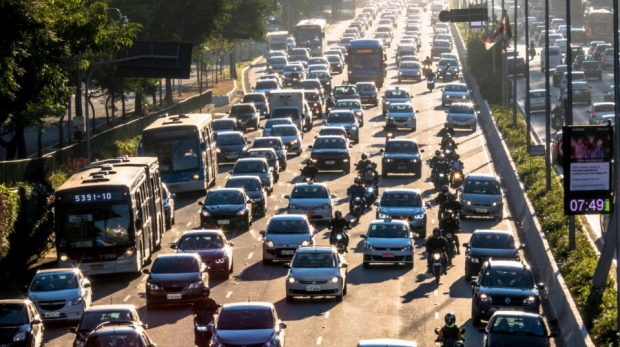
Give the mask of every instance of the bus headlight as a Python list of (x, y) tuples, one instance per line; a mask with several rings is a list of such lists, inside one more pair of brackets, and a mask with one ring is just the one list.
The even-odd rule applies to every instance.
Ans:
[(197, 173), (193, 175), (193, 179), (196, 180), (200, 179), (199, 178), (199, 174)]
[(59, 258), (60, 258), (60, 261), (65, 262), (67, 262), (69, 259), (67, 255), (63, 253), (62, 253)]
[(133, 248), (129, 248), (125, 251), (124, 255), (129, 258), (130, 256), (131, 258), (134, 254), (134, 250)]

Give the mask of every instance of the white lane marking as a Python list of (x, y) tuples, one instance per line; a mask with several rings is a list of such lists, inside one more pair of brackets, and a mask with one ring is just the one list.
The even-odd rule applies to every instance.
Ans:
[(325, 319), (328, 319), (330, 315), (330, 313), (328, 310), (325, 314)]
[(230, 291), (226, 294), (226, 298), (230, 298), (232, 294), (232, 291)]
[(143, 282), (144, 282), (148, 279), (148, 275), (144, 275), (142, 279), (140, 280)]
[(278, 206), (274, 206), (274, 211), (278, 211), (279, 207)]
[(186, 225), (186, 227), (189, 227), (191, 224), (191, 222), (188, 222)]
[(321, 344), (322, 340), (322, 336), (319, 336), (317, 339), (316, 344), (319, 345)]
[(434, 290), (434, 296), (437, 297), (438, 295), (438, 290)]
[(253, 252), (250, 252), (248, 256), (248, 259), (251, 259), (253, 255)]
[(435, 312), (435, 319), (438, 320), (439, 318), (439, 312)]
[(132, 295), (127, 295), (123, 300), (123, 302), (127, 302), (131, 296)]
[(435, 220), (433, 219), (431, 219), (431, 224), (435, 224)]

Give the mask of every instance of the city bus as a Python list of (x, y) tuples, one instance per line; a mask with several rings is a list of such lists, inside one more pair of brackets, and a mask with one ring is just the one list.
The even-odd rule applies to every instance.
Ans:
[(148, 262), (155, 249), (161, 245), (161, 231), (157, 217), (152, 208), (154, 202), (162, 199), (160, 188), (158, 197), (149, 188), (149, 178), (146, 165), (126, 166), (100, 165), (78, 172), (67, 180), (55, 193), (55, 228), (58, 262), (60, 267), (80, 268), (86, 274), (136, 273)]
[(306, 48), (310, 50), (311, 55), (316, 56), (321, 56), (323, 53), (323, 49), (325, 46), (325, 35), (326, 21), (323, 19), (307, 19), (299, 22), (294, 29), (294, 35), (297, 47)]
[(331, 13), (333, 18), (337, 18), (352, 19), (355, 17), (356, 11), (356, 0), (332, 0), (332, 9)]
[(174, 116), (170, 116), (159, 118), (143, 130), (141, 149), (138, 153), (142, 156), (152, 156), (158, 158), (162, 181), (166, 183), (169, 190), (173, 193), (204, 190), (215, 185), (217, 170), (217, 158), (211, 114), (181, 114)]
[(379, 89), (383, 86), (385, 75), (385, 55), (382, 42), (376, 39), (358, 39), (350, 42), (348, 48), (347, 64), (348, 68), (348, 80), (350, 84), (354, 84), (358, 82), (374, 82)]
[(586, 20), (587, 26), (587, 33), (590, 41), (595, 40), (603, 40), (609, 43), (613, 38), (613, 13), (610, 9), (606, 8), (591, 8), (588, 12)]

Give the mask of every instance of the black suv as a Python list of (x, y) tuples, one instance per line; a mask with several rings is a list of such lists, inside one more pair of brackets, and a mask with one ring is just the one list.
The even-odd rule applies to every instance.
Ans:
[(582, 64), (581, 71), (583, 71), (586, 79), (595, 78), (599, 80), (599, 81), (602, 80), (603, 74), (601, 63), (597, 61), (584, 61)]
[(128, 321), (114, 321), (99, 325), (87, 338), (84, 347), (114, 346), (150, 347), (155, 347), (156, 345), (147, 334), (145, 328), (136, 322)]
[(422, 166), (422, 159), (420, 153), (425, 151), (419, 149), (416, 141), (409, 139), (389, 139), (385, 147), (385, 150), (381, 149), (382, 156), (382, 177), (387, 177), (389, 173), (412, 173), (421, 178)]
[(481, 230), (479, 229), (474, 231), (469, 242), (462, 245), (466, 248), (465, 269), (465, 281), (471, 281), (472, 276), (476, 275), (480, 272), (481, 265), (491, 258), (495, 260), (511, 260), (520, 261), (520, 256), (518, 250), (523, 248), (523, 246), (517, 246), (511, 232), (506, 230)]
[(535, 284), (530, 268), (525, 262), (511, 261), (496, 261), (491, 259), (482, 266), (478, 279), (471, 282), (473, 290), (472, 299), (472, 318), (474, 326), (482, 326), (481, 321), (489, 319), (495, 311), (504, 309), (517, 310), (533, 313), (538, 313), (540, 306), (540, 298), (538, 290), (545, 288), (542, 283)]
[(314, 144), (307, 147), (312, 150), (311, 155), (311, 159), (320, 170), (341, 170), (346, 174), (350, 173), (351, 167), (349, 147), (351, 146), (343, 136), (329, 135), (317, 136)]
[(14, 299), (15, 300), (0, 300), (0, 326), (3, 326), (0, 330), (0, 346), (15, 347), (40, 347), (44, 346), (44, 326), (35, 306), (31, 301)]
[(523, 57), (519, 56), (513, 57), (515, 56), (511, 57), (507, 57), (506, 59), (507, 67), (507, 74), (510, 75), (518, 75), (520, 74), (525, 75), (527, 72), (526, 67), (525, 60)]

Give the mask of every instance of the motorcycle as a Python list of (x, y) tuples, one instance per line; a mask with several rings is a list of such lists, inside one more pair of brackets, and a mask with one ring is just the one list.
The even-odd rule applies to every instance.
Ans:
[(425, 65), (423, 68), (422, 72), (424, 76), (427, 76), (430, 72), (431, 74), (432, 70), (430, 66), (429, 65)]
[(457, 188), (461, 186), (463, 182), (464, 177), (463, 172), (463, 170), (453, 170), (451, 176), (451, 187), (453, 188)]
[(531, 60), (533, 60), (535, 57), (537, 53), (536, 54), (536, 49), (534, 47), (530, 47), (529, 51), (530, 59)]
[(433, 265), (433, 272), (432, 272), (435, 278), (435, 283), (439, 284), (439, 282), (441, 275), (445, 273), (446, 266), (446, 256), (445, 252), (433, 252), (432, 256), (433, 262), (432, 267)]
[(436, 170), (435, 174), (434, 183), (435, 190), (439, 191), (443, 185), (447, 185), (449, 184), (449, 180), (447, 170), (442, 169), (440, 170)]
[(395, 132), (391, 131), (388, 131), (386, 134), (386, 146), (387, 144), (390, 139), (394, 139), (395, 137)]
[(355, 197), (354, 197), (351, 205), (351, 209), (350, 213), (356, 218), (356, 221), (360, 221), (359, 220), (364, 211), (364, 201), (361, 197), (357, 196)]
[[(455, 343), (460, 341), (460, 342), (464, 343), (465, 341), (464, 339), (460, 340), (456, 338), (445, 338), (441, 339), (441, 341), (438, 337), (435, 341), (437, 346), (448, 347), (453, 347)], [(439, 335), (440, 329), (441, 328), (435, 328), (434, 331), (436, 335)], [(462, 335), (464, 334), (466, 330), (462, 328), (459, 328), (461, 332), (461, 336)]]
[(433, 78), (429, 78), (431, 79), (427, 79), (427, 87), (430, 92), (432, 92), (435, 87), (435, 79)]
[(444, 71), (444, 75), (443, 77), (445, 82), (451, 82), (453, 79), (454, 75), (451, 69)]
[(315, 102), (314, 104), (313, 102), (312, 113), (313, 117), (316, 118), (320, 118), (322, 115), (322, 107), (319, 102)]
[(309, 175), (309, 176), (304, 174), (304, 169), (299, 169), (301, 173), (302, 176), (304, 176), (303, 181), (306, 182), (317, 182), (315, 175), (316, 174)]
[(213, 314), (206, 314), (194, 313), (194, 326), (195, 342), (196, 346), (201, 347), (209, 347), (213, 336), (214, 328), (214, 319)]
[(377, 187), (377, 182), (366, 182), (364, 183), (365, 191), (364, 198), (369, 206), (370, 205), (371, 205), (376, 201), (377, 197), (377, 191), (378, 185)]
[(299, 84), (300, 79), (298, 78), (300, 77), (293, 77), (292, 79), (291, 86), (292, 84), (292, 89), (297, 89)]
[[(333, 233), (332, 237), (330, 239), (330, 245), (335, 247), (337, 251), (339, 254), (343, 254), (345, 251), (346, 246), (345, 241), (344, 230), (340, 230), (336, 231), (332, 231)], [(348, 231), (351, 228), (347, 228)], [(329, 229), (331, 230), (331, 226)]]

